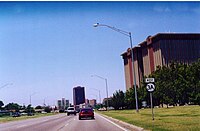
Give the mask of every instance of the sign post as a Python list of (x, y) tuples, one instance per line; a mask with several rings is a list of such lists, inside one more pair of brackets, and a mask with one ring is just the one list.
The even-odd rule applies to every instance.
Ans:
[(150, 94), (151, 105), (152, 113), (152, 120), (154, 120), (154, 116), (153, 107), (152, 95), (152, 91)]
[(151, 82), (154, 82), (154, 78), (147, 78), (146, 77), (145, 82), (148, 83), (146, 87), (147, 91), (150, 92), (150, 100), (151, 104), (152, 116), (152, 120), (154, 120), (154, 117), (153, 106), (152, 93), (155, 89), (155, 85)]

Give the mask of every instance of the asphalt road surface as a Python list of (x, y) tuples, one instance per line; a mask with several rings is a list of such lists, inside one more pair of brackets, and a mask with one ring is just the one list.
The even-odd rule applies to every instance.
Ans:
[(12, 122), (2, 123), (0, 125), (0, 131), (127, 131), (124, 128), (101, 116), (95, 113), (95, 119), (86, 119), (80, 120), (78, 119), (78, 115), (74, 116), (74, 115), (67, 116), (66, 114), (62, 114), (50, 116), (43, 117), (30, 119), (17, 121)]

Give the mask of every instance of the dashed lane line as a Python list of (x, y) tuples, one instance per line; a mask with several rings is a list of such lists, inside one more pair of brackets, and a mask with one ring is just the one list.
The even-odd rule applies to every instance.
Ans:
[(26, 125), (19, 125), (21, 126), (17, 126), (16, 128), (20, 128), (28, 126)]

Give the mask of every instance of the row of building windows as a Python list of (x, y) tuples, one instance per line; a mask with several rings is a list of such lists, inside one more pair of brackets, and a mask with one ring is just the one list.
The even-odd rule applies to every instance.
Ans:
[(196, 60), (199, 55), (199, 44), (197, 44), (198, 41), (200, 42), (199, 40), (197, 41), (191, 40), (163, 40), (161, 43), (161, 48), (163, 56), (165, 60), (165, 63), (168, 65), (169, 62), (172, 61), (177, 61), (177, 60), (181, 62), (185, 62), (187, 63), (191, 61)]

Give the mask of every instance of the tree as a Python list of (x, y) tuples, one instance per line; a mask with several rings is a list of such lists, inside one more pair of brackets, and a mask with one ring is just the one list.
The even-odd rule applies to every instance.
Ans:
[(97, 110), (101, 108), (102, 106), (102, 104), (98, 103), (100, 104), (96, 104), (95, 106), (95, 110), (96, 108)]
[(200, 58), (198, 61), (192, 64), (191, 65), (190, 67), (189, 65), (188, 74), (187, 78), (190, 86), (190, 101), (194, 103), (195, 104), (199, 104), (200, 106)]
[(42, 109), (42, 106), (39, 105), (34, 108), (36, 109)]
[(16, 103), (10, 103), (6, 105), (5, 108), (7, 110), (14, 110), (18, 112), (20, 108), (20, 107), (21, 106)]
[(182, 105), (186, 103), (191, 103), (198, 104), (198, 100), (200, 95), (200, 59), (199, 61), (192, 64), (193, 65), (189, 65), (173, 62), (172, 61), (168, 68), (164, 66), (162, 68), (157, 66), (157, 70), (150, 75), (149, 77), (154, 77), (155, 79), (156, 90), (154, 94), (155, 100), (157, 104), (171, 104), (175, 105), (178, 103)]
[[(157, 66), (157, 68), (155, 72), (153, 72), (153, 74), (148, 77), (152, 77), (155, 78), (155, 84), (156, 88), (154, 92), (153, 91), (153, 95), (154, 99), (153, 98), (154, 104), (155, 106), (159, 106), (162, 105), (163, 107), (164, 97), (164, 93), (163, 89), (165, 85), (164, 81), (162, 80), (167, 78), (165, 78), (166, 76), (164, 75), (166, 71), (167, 73), (168, 69), (165, 67)], [(150, 105), (150, 103), (149, 98), (148, 96), (147, 100)]]
[(118, 91), (116, 91), (113, 95), (112, 99), (111, 100), (111, 106), (114, 107), (115, 110), (122, 109), (125, 107), (125, 99), (124, 92), (120, 90)]
[(26, 110), (26, 106), (24, 105), (22, 106), (20, 106), (20, 110)]
[(46, 106), (44, 109), (45, 112), (50, 113), (52, 109), (50, 106)]
[(55, 106), (54, 110), (58, 110), (57, 106)]
[(0, 108), (1, 110), (3, 105), (4, 107), (4, 105), (3, 101), (0, 101)]
[(142, 108), (142, 102), (145, 101), (147, 102), (149, 100), (148, 93), (146, 89), (146, 84), (145, 85), (143, 82), (141, 87), (137, 89), (138, 103), (138, 107), (141, 108)]
[(159, 105), (161, 104), (163, 108), (163, 104), (168, 104), (172, 102), (171, 94), (175, 94), (173, 92), (173, 84), (171, 82), (171, 77), (170, 79), (171, 75), (170, 68), (168, 67), (163, 66), (162, 68), (159, 66), (158, 66), (156, 71), (152, 73), (153, 74), (149, 75), (149, 77), (153, 77), (155, 78), (155, 82), (156, 90), (154, 92), (154, 100), (156, 104), (154, 105)]
[(35, 111), (33, 107), (31, 107), (31, 104), (29, 104), (26, 109), (26, 112), (29, 113), (35, 113)]
[(175, 102), (180, 104), (183, 105), (186, 103), (189, 103), (190, 93), (192, 88), (190, 88), (190, 83), (189, 85), (190, 78), (188, 78), (189, 72), (188, 68), (189, 69), (188, 65), (183, 64), (179, 64), (177, 67), (177, 74), (178, 74), (176, 79), (175, 81), (175, 85), (177, 88), (176, 87), (177, 100)]
[(131, 109), (136, 108), (135, 105), (135, 97), (134, 88), (130, 88), (130, 89), (126, 91), (125, 96), (125, 104), (127, 109)]
[[(199, 104), (200, 106), (200, 59), (197, 61), (190, 65), (175, 62), (171, 62), (169, 66), (162, 66), (164, 67), (158, 66), (157, 68), (153, 73), (146, 77), (151, 77), (155, 78), (155, 83), (154, 83), (156, 87), (155, 91), (153, 93), (153, 98), (154, 96), (153, 102), (155, 106), (159, 106), (164, 104), (171, 105), (169, 104), (175, 105), (180, 104), (182, 105), (187, 103), (190, 104)], [(131, 88), (125, 92), (124, 95), (124, 100), (125, 106), (120, 106), (120, 103), (122, 103), (123, 98), (120, 90), (115, 92), (113, 95), (112, 102), (112, 106), (116, 109), (124, 108), (131, 109), (135, 108), (135, 95), (134, 88)], [(146, 90), (146, 83), (142, 82), (141, 87), (137, 89), (138, 97), (138, 104), (140, 108), (141, 106), (142, 101), (146, 101), (150, 105), (149, 97), (149, 93)]]

